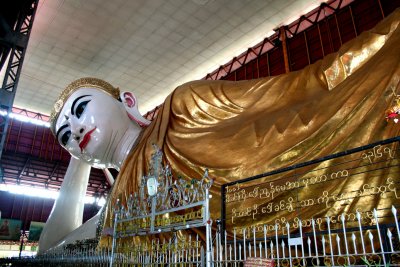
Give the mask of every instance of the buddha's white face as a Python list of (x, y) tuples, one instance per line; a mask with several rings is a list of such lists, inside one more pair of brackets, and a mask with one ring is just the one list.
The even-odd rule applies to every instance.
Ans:
[[(56, 134), (56, 138), (63, 147), (69, 151), (71, 155), (79, 159), (83, 160), (96, 167), (103, 168), (108, 166), (117, 148), (119, 141), (127, 130), (132, 124), (127, 114), (123, 104), (108, 94), (96, 88), (80, 88), (69, 97), (61, 111), (55, 126)], [(137, 125), (138, 131), (141, 130)]]

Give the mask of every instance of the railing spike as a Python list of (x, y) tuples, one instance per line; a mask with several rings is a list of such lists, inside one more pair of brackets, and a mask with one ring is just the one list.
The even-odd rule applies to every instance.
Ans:
[(345, 247), (347, 258), (348, 265), (350, 265), (350, 259), (348, 255), (349, 255), (348, 243), (347, 238), (345, 223), (345, 218), (344, 213), (341, 214), (341, 218), (342, 224), (343, 232)]
[(313, 231), (314, 243), (315, 251), (315, 255), (317, 259), (317, 265), (319, 265), (318, 249), (316, 235), (315, 225), (315, 221), (313, 217), (312, 219), (312, 227)]
[(274, 255), (274, 244), (272, 240), (271, 239), (270, 246), (270, 258), (273, 259)]
[(225, 229), (224, 234), (224, 242), (225, 252), (224, 250), (225, 256), (225, 261), (228, 261), (228, 257), (227, 242), (227, 233)]
[(254, 225), (253, 228), (253, 241), (254, 253), (254, 257), (258, 256), (256, 254), (256, 231)]
[(307, 240), (309, 255), (309, 257), (312, 257), (311, 248), (311, 240), (308, 236)]
[(333, 250), (332, 244), (331, 233), (330, 224), (330, 220), (329, 216), (326, 216), (327, 225), (328, 229), (329, 245), (330, 245), (331, 259), (332, 264), (334, 263)]
[(370, 240), (372, 251), (372, 253), (375, 253), (375, 251), (373, 243), (373, 236), (371, 232), (369, 232), (368, 236)]
[(230, 243), (229, 248), (229, 261), (232, 261), (232, 246)]
[(246, 256), (246, 229), (243, 229), (243, 249), (244, 255), (244, 259), (245, 261), (247, 257)]
[(376, 222), (376, 226), (381, 249), (383, 262), (384, 266), (386, 266), (386, 260), (384, 252), (383, 248), (384, 249), (381, 235), (379, 225), (377, 210), (374, 207), (373, 214), (374, 212), (374, 217)]
[(363, 234), (361, 222), (361, 215), (359, 211), (357, 211), (356, 214), (358, 222), (360, 236), (362, 247), (364, 257), (366, 255), (364, 239)]
[(290, 226), (288, 222), (286, 224), (287, 231), (288, 245), (289, 260), (290, 266), (291, 267), (292, 267), (292, 257), (291, 253), (290, 240)]
[(265, 254), (265, 258), (267, 258), (268, 254), (267, 255), (268, 250), (267, 239), (267, 229), (265, 224), (263, 227), (264, 236), (264, 240)]
[(387, 230), (387, 234), (389, 241), (391, 249), (391, 252), (394, 252), (392, 238), (392, 234), (389, 228)]
[(336, 238), (338, 253), (338, 255), (341, 255), (340, 238), (340, 237), (337, 233)]
[(234, 255), (235, 265), (236, 267), (237, 256), (236, 241), (236, 230), (235, 228), (233, 232), (234, 238)]
[(357, 254), (356, 240), (356, 236), (353, 232), (351, 237), (353, 242), (354, 254)]
[(247, 256), (251, 257), (252, 255), (251, 256), (251, 251), (252, 245), (251, 247), (251, 243), (250, 241), (248, 245), (249, 255)]
[(397, 209), (393, 206), (395, 205), (392, 205), (392, 209), (391, 209), (394, 216), (394, 218), (396, 226), (398, 237), (399, 241), (400, 239), (400, 232), (399, 225), (397, 217)]
[(276, 247), (276, 252), (277, 262), (277, 266), (280, 267), (279, 255), (279, 251), (278, 236), (278, 224), (275, 224), (275, 231)]

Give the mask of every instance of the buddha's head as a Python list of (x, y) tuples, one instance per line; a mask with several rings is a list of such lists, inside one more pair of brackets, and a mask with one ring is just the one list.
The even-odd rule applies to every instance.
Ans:
[(95, 167), (108, 167), (109, 162), (116, 150), (122, 137), (129, 131), (137, 131), (138, 133), (142, 130), (141, 126), (148, 125), (149, 122), (140, 115), (137, 109), (137, 101), (133, 94), (129, 92), (120, 93), (119, 89), (102, 80), (94, 78), (81, 78), (68, 85), (63, 91), (55, 104), (50, 117), (51, 129), (57, 140), (72, 156), (85, 161)]

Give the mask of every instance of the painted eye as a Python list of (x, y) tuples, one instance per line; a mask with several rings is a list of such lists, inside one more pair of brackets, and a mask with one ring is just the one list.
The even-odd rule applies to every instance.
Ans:
[(65, 147), (67, 143), (70, 138), (71, 134), (71, 130), (70, 132), (69, 130), (65, 132), (61, 137), (61, 142)]
[(91, 100), (86, 100), (88, 101), (83, 101), (80, 103), (78, 105), (75, 111), (75, 114), (77, 118), (80, 118), (85, 109), (87, 105), (90, 101)]

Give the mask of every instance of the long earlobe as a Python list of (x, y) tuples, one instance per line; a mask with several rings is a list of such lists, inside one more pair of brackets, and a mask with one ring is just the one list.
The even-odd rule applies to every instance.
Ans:
[(133, 108), (136, 104), (136, 97), (132, 94), (134, 93), (128, 92), (125, 92), (121, 93), (121, 98), (124, 104), (128, 106), (128, 108)]
[(147, 126), (151, 123), (141, 115), (138, 109), (138, 104), (137, 99), (132, 92), (120, 92), (120, 97), (130, 119), (136, 122), (140, 127), (145, 127)]

